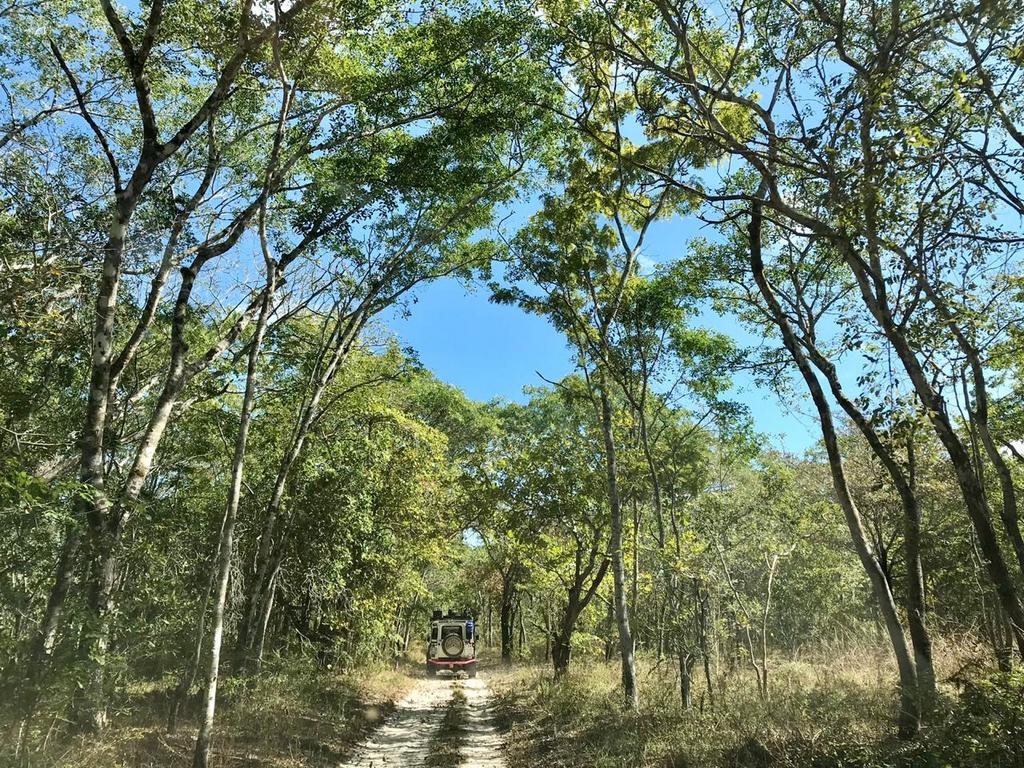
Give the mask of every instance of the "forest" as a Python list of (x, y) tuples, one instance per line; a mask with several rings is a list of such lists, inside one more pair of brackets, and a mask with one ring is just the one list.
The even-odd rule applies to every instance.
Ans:
[[(484, 768), (1024, 768), (1024, 4), (1005, 0), (0, 0), (0, 766), (410, 766)], [(520, 361), (532, 374), (484, 397), (436, 371), (397, 328), (424, 328), (444, 306), (420, 299), (439, 285), (546, 329), (566, 366)], [(466, 612), (481, 674), (429, 675), (430, 620), (438, 609)], [(803, 443), (773, 426), (799, 417), (812, 435)], [(515, 319), (488, 344), (512, 356)], [(463, 354), (462, 371), (486, 365)]]

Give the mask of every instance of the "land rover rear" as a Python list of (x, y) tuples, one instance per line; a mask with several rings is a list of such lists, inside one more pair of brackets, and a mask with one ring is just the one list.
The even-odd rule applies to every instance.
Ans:
[(476, 676), (476, 643), (475, 624), (472, 616), (465, 614), (457, 614), (450, 611), (445, 614), (436, 610), (432, 613), (426, 653), (426, 673), (432, 676), (443, 670), (451, 672), (466, 672), (470, 678)]

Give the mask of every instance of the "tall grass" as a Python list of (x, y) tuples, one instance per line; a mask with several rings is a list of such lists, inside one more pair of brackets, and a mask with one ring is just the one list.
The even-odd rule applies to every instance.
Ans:
[(547, 669), (533, 668), (502, 681), (498, 703), (508, 732), (510, 768), (739, 768), (1024, 768), (1024, 675), (980, 675), (972, 682), (950, 679), (962, 659), (950, 658), (940, 668), (943, 700), (919, 738), (909, 742), (896, 739), (893, 724), (896, 703), (895, 672), (885, 654), (867, 649), (840, 655), (805, 656), (797, 660), (777, 660), (772, 669), (771, 690), (766, 700), (758, 694), (753, 675), (739, 666), (723, 676), (713, 692), (698, 687), (691, 710), (681, 708), (677, 676), (671, 666), (646, 660), (641, 665), (641, 711), (636, 714), (623, 709), (618, 665), (584, 661), (563, 680), (554, 681)]
[[(225, 677), (219, 693), (213, 762), (214, 766), (277, 766), (284, 768), (337, 765), (347, 758), (355, 744), (392, 710), (394, 702), (412, 682), (402, 671), (373, 668), (347, 674), (317, 668), (309, 663), (273, 661), (257, 679)], [(191, 766), (198, 695), (181, 714), (181, 727), (171, 736), (164, 727), (173, 679), (131, 687), (117, 705), (111, 726), (101, 737), (74, 735), (60, 717), (54, 718), (52, 735), (43, 744), (40, 740), (19, 763), (64, 768), (134, 768), (144, 766)], [(13, 753), (4, 745), (0, 746), (0, 765), (13, 764)]]

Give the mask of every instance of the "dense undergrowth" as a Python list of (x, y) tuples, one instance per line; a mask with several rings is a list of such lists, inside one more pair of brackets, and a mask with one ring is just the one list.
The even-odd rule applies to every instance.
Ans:
[[(222, 682), (219, 712), (222, 716), (217, 736), (215, 766), (280, 766), (284, 768), (315, 766), (335, 766), (344, 761), (359, 740), (393, 710), (393, 703), (411, 682), (403, 672), (368, 669), (346, 674), (294, 662), (271, 667), (257, 679), (229, 678)], [(159, 681), (133, 686), (113, 710), (111, 727), (100, 737), (73, 735), (61, 714), (38, 718), (39, 738), (32, 738), (28, 753), (15, 754), (14, 728), (5, 728), (5, 737), (0, 745), (0, 765), (52, 766), (56, 768), (133, 768), (144, 766), (191, 766), (199, 702), (195, 696), (181, 714), (179, 728), (172, 734), (167, 732), (166, 721), (173, 681)]]
[(768, 700), (760, 699), (752, 677), (736, 673), (709, 702), (706, 689), (698, 693), (692, 710), (683, 712), (671, 670), (651, 664), (642, 671), (643, 695), (640, 714), (623, 710), (617, 664), (581, 665), (562, 680), (554, 681), (548, 670), (524, 669), (506, 679), (498, 693), (498, 709), (508, 734), (510, 768), (876, 768), (1021, 768), (1024, 764), (1024, 673), (992, 673), (961, 684), (947, 678), (936, 712), (916, 740), (897, 740), (891, 724), (896, 697), (888, 663), (871, 653), (856, 659), (838, 659), (827, 663), (789, 662), (778, 664)]

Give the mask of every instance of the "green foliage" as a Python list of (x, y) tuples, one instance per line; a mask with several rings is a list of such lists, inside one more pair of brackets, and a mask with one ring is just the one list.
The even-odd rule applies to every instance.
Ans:
[(557, 682), (525, 675), (506, 688), (499, 700), (499, 710), (510, 727), (511, 768), (539, 765), (602, 766), (716, 768), (769, 766), (831, 768), (972, 768), (984, 766), (1010, 768), (1020, 762), (1021, 676), (997, 676), (974, 684), (915, 745), (901, 745), (886, 736), (888, 690), (873, 681), (863, 659), (842, 669), (834, 658), (815, 663), (784, 665), (779, 671), (782, 694), (767, 704), (757, 699), (752, 685), (730, 685), (722, 691), (719, 708), (681, 712), (672, 701), (671, 680), (652, 669), (650, 703), (639, 715), (622, 711), (614, 691), (614, 668), (599, 666)]
[[(925, 3), (730, 3), (711, 11), (700, 3), (448, 0), (416, 6), (390, 0), (315, 0), (278, 4), (185, 0), (118, 4), (7, 0), (0, 7), (0, 426), (0, 679), (15, 692), (0, 710), (17, 749), (41, 749), (92, 680), (115, 707), (136, 708), (140, 689), (166, 690), (202, 658), (246, 369), (265, 266), (280, 266), (267, 338), (254, 366), (256, 394), (226, 604), (227, 647), (239, 635), (259, 559), (270, 552), (266, 676), (243, 682), (225, 660), (227, 700), (242, 713), (282, 689), (347, 723), (358, 695), (345, 683), (321, 700), (306, 665), (322, 670), (395, 662), (420, 637), (429, 610), (444, 606), (500, 615), (523, 657), (546, 655), (562, 640), (587, 663), (615, 655), (606, 564), (621, 556), (637, 652), (653, 678), (642, 715), (622, 713), (609, 676), (537, 682), (515, 694), (529, 705), (514, 736), (525, 757), (551, 765), (1001, 766), (1021, 763), (1022, 677), (988, 671), (988, 655), (1008, 670), (1015, 655), (1001, 595), (1021, 586), (1013, 558), (1024, 472), (1024, 373), (1020, 222), (1024, 160), (1021, 16), (1009, 0), (953, 9)], [(795, 408), (793, 361), (815, 352), (814, 369), (837, 407), (845, 391), (884, 450), (841, 422), (842, 468), (882, 576), (906, 620), (911, 532), (896, 476), (904, 472), (918, 506), (928, 625), (936, 638), (985, 646), (979, 673), (941, 680), (943, 699), (920, 739), (902, 747), (886, 741), (892, 675), (801, 659), (879, 646), (877, 616), (819, 448), (797, 457), (768, 446), (729, 392), (745, 376)], [(391, 312), (412, 312), (416, 287), (443, 277), (489, 280), (493, 299), (544, 317), (565, 337), (577, 367), (550, 388), (529, 388), (521, 402), (478, 404), (433, 376), (377, 324)], [(683, 218), (711, 223), (710, 235), (648, 260), (654, 230)], [(764, 212), (762, 270), (753, 268), (748, 222), (753, 208)], [(1011, 577), (994, 591), (986, 565), (1006, 552)], [(770, 307), (754, 273), (775, 288), (782, 315)], [(718, 320), (735, 317), (748, 338), (729, 338)], [(980, 497), (982, 521), (969, 528), (962, 512)], [(980, 551), (987, 515), (999, 532)], [(779, 344), (784, 325), (797, 329), (797, 343)], [(743, 673), (758, 670), (758, 698)], [(317, 754), (337, 763), (343, 747)]]

